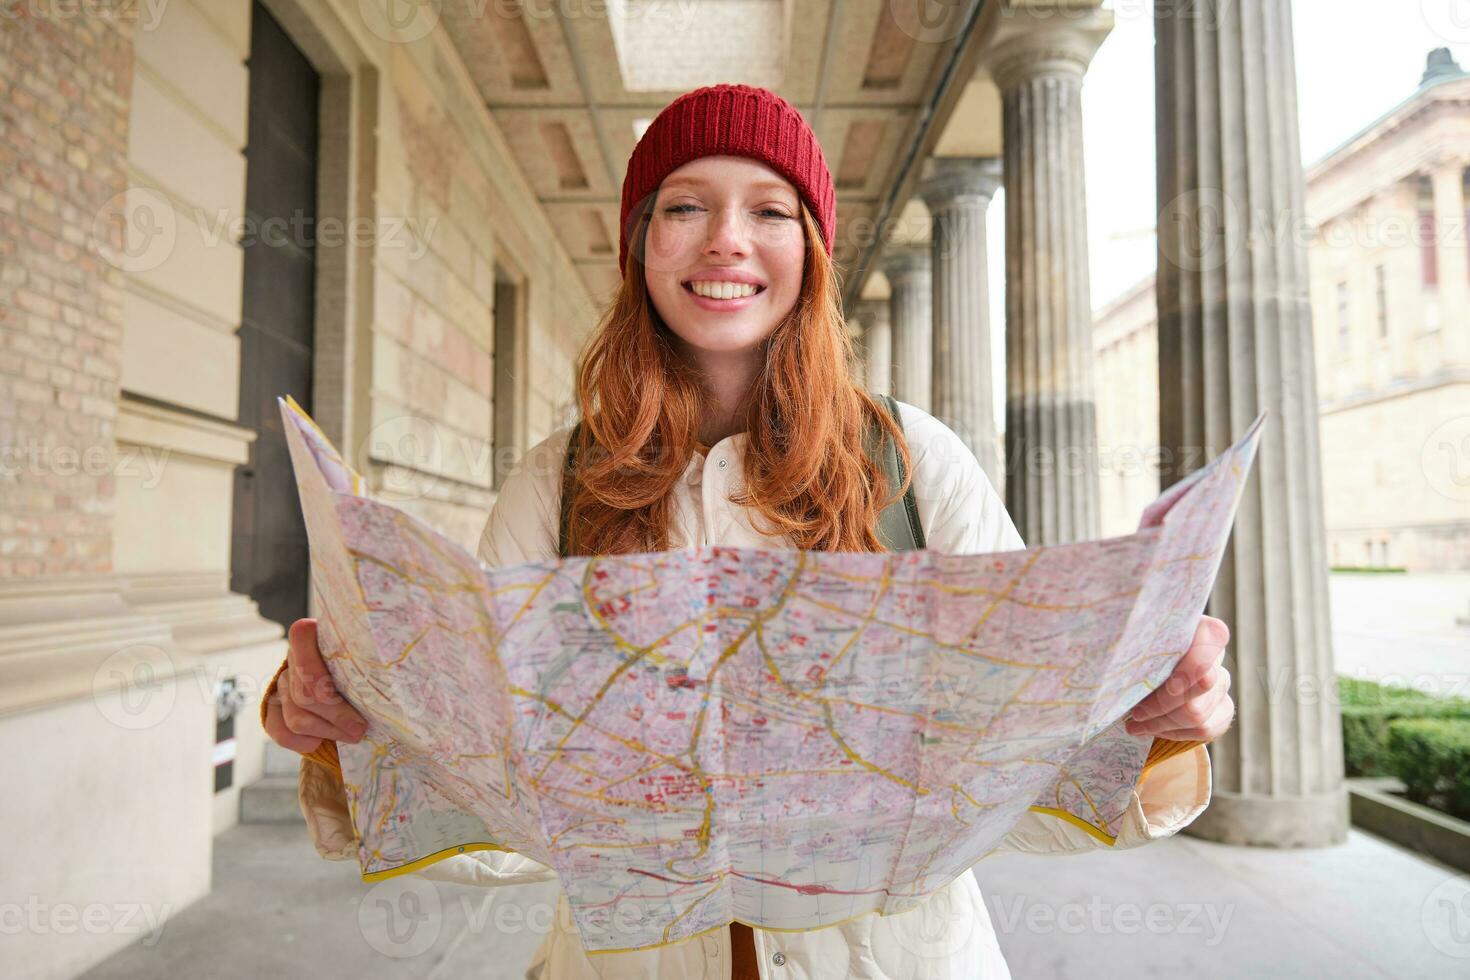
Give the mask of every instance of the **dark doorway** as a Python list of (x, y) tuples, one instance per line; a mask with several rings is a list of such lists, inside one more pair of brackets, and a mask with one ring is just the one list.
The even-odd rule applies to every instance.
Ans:
[(520, 376), (520, 325), (522, 301), (522, 289), (497, 262), (495, 267), (493, 352), (492, 433), (493, 458), (492, 487), (499, 491), (504, 479), (517, 463), (521, 447), (517, 444), (519, 407), (517, 393)]
[(314, 334), (315, 239), (319, 79), (316, 71), (258, 0), (252, 8), (252, 38), (249, 60), (249, 109), (244, 236), (244, 270), (238, 422), (257, 433), (248, 463), (235, 472), (230, 589), (255, 599), (263, 616), (286, 626), (307, 614), (309, 553), (276, 398), (289, 393), (310, 412)]

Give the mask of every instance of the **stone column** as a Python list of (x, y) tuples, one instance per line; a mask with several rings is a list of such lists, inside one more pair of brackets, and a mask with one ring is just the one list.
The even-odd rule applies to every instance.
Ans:
[(1160, 475), (1165, 488), (1227, 448), (1263, 409), (1270, 414), (1207, 610), (1232, 629), (1227, 659), (1238, 713), (1231, 730), (1211, 744), (1213, 803), (1186, 831), (1215, 841), (1276, 846), (1320, 846), (1345, 841), (1348, 823), (1340, 727), (1331, 650), (1312, 326), (1306, 251), (1296, 231), (1305, 219), (1290, 6), (1271, 0), (1237, 0), (1233, 3), (1158, 0), (1155, 6), (1159, 233), (1158, 311), (1161, 446), (1176, 462)]
[(1112, 12), (1051, 6), (1003, 8), (987, 64), (1002, 94), (1007, 271), (1006, 505), (1027, 545), (1091, 539), (1099, 533), (1100, 511), (1081, 106), (1081, 88), (1085, 70), (1112, 23)]
[(856, 315), (863, 328), (863, 363), (866, 384), (869, 390), (876, 394), (892, 394), (892, 351), (889, 300), (862, 300), (857, 305)]
[(995, 434), (990, 336), (986, 213), (1001, 180), (1001, 161), (997, 158), (937, 158), (918, 190), (932, 216), (933, 375), (933, 414), (952, 428), (967, 444), (992, 480), (999, 476)]
[(1465, 356), (1467, 339), (1470, 335), (1470, 261), (1466, 247), (1467, 219), (1464, 186), (1465, 161), (1461, 160), (1445, 160), (1430, 171), (1433, 192), (1440, 328), (1445, 359), (1449, 361)]
[(930, 250), (928, 246), (905, 245), (890, 249), (884, 257), (883, 268), (891, 287), (890, 305), (893, 357), (893, 396), (928, 412), (931, 407), (932, 379), (932, 287)]

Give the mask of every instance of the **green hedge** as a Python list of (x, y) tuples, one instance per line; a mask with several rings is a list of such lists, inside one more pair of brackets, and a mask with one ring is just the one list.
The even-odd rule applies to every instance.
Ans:
[(1423, 718), (1470, 719), (1470, 701), (1456, 698), (1438, 698), (1410, 688), (1380, 685), (1373, 682), (1347, 677), (1337, 677), (1340, 698), (1346, 774), (1353, 777), (1395, 775), (1388, 760), (1388, 731), (1390, 724), (1397, 720)]
[(1435, 808), (1461, 819), (1470, 819), (1470, 718), (1418, 718), (1396, 720), (1388, 725), (1387, 746), (1390, 768), (1407, 787), (1406, 796), (1413, 801)]

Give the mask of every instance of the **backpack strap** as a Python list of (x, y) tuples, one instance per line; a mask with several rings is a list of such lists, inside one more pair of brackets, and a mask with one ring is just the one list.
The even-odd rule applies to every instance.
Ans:
[(572, 429), (566, 452), (563, 474), (560, 503), (560, 517), (558, 543), (558, 555), (567, 558), (568, 535), (574, 486), (575, 458), (579, 435), (582, 423), (579, 419)]
[[(912, 483), (900, 499), (893, 502), (881, 512), (876, 530), (880, 540), (891, 551), (920, 550), (926, 548), (926, 539), (918, 512), (915, 490)], [(575, 456), (581, 424), (579, 420), (572, 430), (566, 453), (561, 492), (558, 554), (566, 558), (571, 505), (574, 487)], [(881, 445), (877, 445), (874, 438), (880, 430), (871, 426), (866, 443), (870, 458), (876, 457), (882, 465), (890, 488), (902, 484), (905, 472), (902, 458), (894, 441), (885, 437)], [(896, 400), (890, 395), (876, 395), (902, 429), (902, 420)]]
[[(876, 530), (880, 539), (890, 551), (923, 550), (926, 546), (926, 539), (918, 512), (915, 490), (912, 482), (902, 497), (889, 505), (881, 512)], [(882, 446), (874, 447), (869, 439), (869, 454), (877, 452), (891, 488), (901, 484), (906, 473), (895, 441), (885, 435)], [(891, 395), (882, 394), (874, 396), (884, 404), (902, 431), (902, 421), (897, 402)], [(882, 431), (875, 428), (872, 432)]]

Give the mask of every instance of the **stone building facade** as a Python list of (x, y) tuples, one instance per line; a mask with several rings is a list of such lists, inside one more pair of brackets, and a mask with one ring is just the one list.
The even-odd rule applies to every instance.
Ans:
[[(1306, 221), (1282, 233), (1301, 234), (1308, 242), (1327, 551), (1331, 566), (1437, 571), (1470, 569), (1470, 252), (1465, 248), (1470, 161), (1470, 79), (1443, 49), (1430, 55), (1420, 86), (1413, 94), (1306, 169)], [(1105, 533), (1129, 533), (1142, 505), (1158, 491), (1157, 317), (1152, 277), (1097, 311), (1094, 343), (1102, 393), (1098, 419)]]

